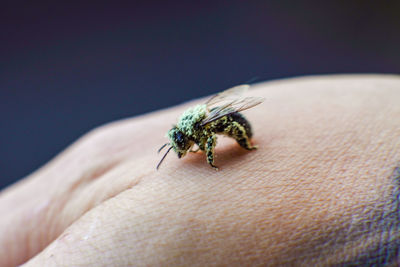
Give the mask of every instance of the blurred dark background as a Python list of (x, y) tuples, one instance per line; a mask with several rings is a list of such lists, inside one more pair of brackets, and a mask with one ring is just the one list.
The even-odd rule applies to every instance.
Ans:
[(257, 77), (259, 81), (309, 74), (336, 73), (400, 73), (400, 1), (217, 1), (132, 1), (128, 3), (86, 3), (53, 1), (48, 3), (31, 1), (26, 3), (19, 1), (1, 2), (0, 10), (0, 188), (7, 186), (41, 166), (79, 137), (93, 128), (107, 122), (164, 108), (194, 98), (210, 94)]

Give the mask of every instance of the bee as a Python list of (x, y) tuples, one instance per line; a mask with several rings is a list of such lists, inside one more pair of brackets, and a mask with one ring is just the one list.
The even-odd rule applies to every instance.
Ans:
[[(159, 152), (164, 148), (169, 145), (168, 149), (156, 167), (158, 169), (168, 153), (173, 149), (179, 158), (184, 157), (188, 152), (196, 152), (199, 150), (205, 151), (207, 158), (207, 162), (217, 171), (218, 167), (214, 165), (214, 149), (216, 145), (216, 134), (222, 134), (234, 138), (241, 147), (248, 150), (252, 150), (258, 148), (250, 143), (250, 139), (253, 135), (251, 126), (247, 119), (239, 112), (253, 107), (261, 103), (265, 100), (260, 97), (243, 97), (242, 95), (247, 91), (250, 86), (246, 84), (228, 89), (217, 94), (212, 97), (204, 104), (198, 105), (185, 111), (181, 116), (177, 124), (172, 127), (166, 135), (170, 141), (164, 145), (157, 151)], [(198, 146), (198, 150), (191, 150), (195, 144)]]

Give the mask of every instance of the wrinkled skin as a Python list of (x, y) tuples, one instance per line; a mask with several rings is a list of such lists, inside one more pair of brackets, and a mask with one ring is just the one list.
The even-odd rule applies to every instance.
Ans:
[(0, 193), (0, 266), (12, 266), (26, 262), (26, 266), (138, 266), (283, 265), (329, 265), (355, 258), (372, 242), (382, 234), (373, 235), (357, 226), (368, 220), (365, 211), (387, 206), (393, 190), (393, 170), (400, 165), (400, 76), (365, 75), (361, 76), (323, 76), (292, 79), (256, 84), (251, 90), (251, 94), (267, 98), (263, 104), (244, 112), (253, 127), (254, 135), (252, 142), (258, 146), (258, 150), (249, 152), (239, 147), (233, 139), (220, 137), (216, 149), (216, 163), (221, 169), (217, 172), (209, 167), (203, 153), (191, 153), (181, 160), (174, 153), (167, 157), (158, 172), (155, 168), (160, 158), (156, 151), (166, 140), (164, 135), (185, 109), (204, 100), (196, 101), (169, 109), (108, 124), (88, 133), (39, 170)]

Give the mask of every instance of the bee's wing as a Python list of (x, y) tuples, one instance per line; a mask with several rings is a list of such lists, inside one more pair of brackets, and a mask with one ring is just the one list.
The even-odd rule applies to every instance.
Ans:
[(224, 104), (224, 105), (213, 108), (210, 111), (206, 118), (202, 121), (201, 125), (203, 126), (222, 117), (233, 113), (242, 111), (253, 107), (257, 105), (262, 103), (265, 99), (261, 97), (246, 97), (244, 98), (238, 98)]
[(207, 105), (208, 110), (210, 110), (217, 105), (222, 106), (228, 103), (228, 102), (232, 102), (233, 100), (238, 98), (246, 92), (250, 86), (247, 84), (242, 84), (244, 85), (239, 85), (226, 90), (219, 93), (210, 98), (205, 104)]

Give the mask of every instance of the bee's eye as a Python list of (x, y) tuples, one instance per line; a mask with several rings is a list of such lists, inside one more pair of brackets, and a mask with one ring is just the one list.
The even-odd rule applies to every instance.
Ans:
[(182, 146), (184, 143), (184, 137), (182, 133), (181, 132), (177, 132), (175, 136), (176, 141), (178, 144)]

